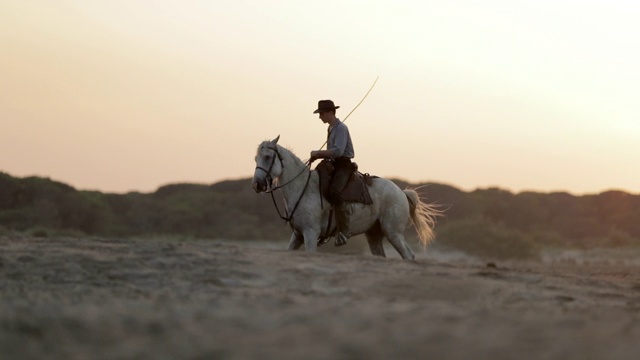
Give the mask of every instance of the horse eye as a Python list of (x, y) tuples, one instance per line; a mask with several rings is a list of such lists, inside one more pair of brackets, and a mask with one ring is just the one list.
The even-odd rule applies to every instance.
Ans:
[(266, 155), (265, 157), (265, 161), (266, 159), (267, 161), (271, 159), (271, 156), (270, 155)]

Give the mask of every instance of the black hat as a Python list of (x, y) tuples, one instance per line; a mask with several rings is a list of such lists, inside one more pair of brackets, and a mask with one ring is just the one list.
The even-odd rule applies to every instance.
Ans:
[(314, 114), (317, 113), (331, 111), (340, 108), (340, 106), (335, 106), (333, 101), (331, 100), (320, 100), (318, 103), (318, 109), (313, 112)]

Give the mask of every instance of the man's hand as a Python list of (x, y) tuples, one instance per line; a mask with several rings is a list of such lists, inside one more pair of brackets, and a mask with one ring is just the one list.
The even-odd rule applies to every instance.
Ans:
[(319, 151), (314, 151), (316, 150), (312, 151), (311, 150), (310, 156), (310, 160), (309, 160), (311, 163), (320, 158), (319, 153)]

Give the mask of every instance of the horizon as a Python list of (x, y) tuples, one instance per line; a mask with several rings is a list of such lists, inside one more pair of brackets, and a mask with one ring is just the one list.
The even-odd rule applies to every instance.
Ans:
[[(566, 193), (576, 197), (585, 196), (596, 195), (609, 192), (623, 192), (632, 195), (640, 195), (640, 192), (636, 193), (621, 189), (610, 188), (595, 192), (581, 193), (576, 193), (564, 190), (558, 190), (544, 191), (528, 189), (517, 191), (499, 186), (493, 186), (479, 187), (468, 189), (450, 183), (433, 181), (410, 181), (405, 179), (394, 177), (387, 177), (393, 181), (399, 181), (407, 183), (411, 186), (416, 186), (419, 188), (426, 188), (430, 185), (448, 186), (467, 193), (475, 191), (479, 191), (492, 189), (496, 189), (509, 192), (515, 195), (523, 193), (536, 193), (543, 194)], [(174, 185), (192, 185), (209, 186), (225, 182), (245, 181), (249, 181), (253, 178), (250, 176), (235, 178), (222, 179), (211, 182), (180, 181), (162, 184), (153, 189), (146, 191), (135, 190), (121, 191), (104, 191), (99, 189), (81, 188), (75, 186), (67, 182), (47, 176), (37, 175), (16, 176), (0, 169), (0, 173), (4, 173), (12, 177), (22, 179), (32, 177), (47, 179), (51, 181), (66, 184), (78, 191), (86, 191), (90, 192), (95, 191), (107, 194), (115, 194), (122, 195), (132, 193), (150, 194), (155, 192), (161, 188)]]
[(566, 192), (580, 196), (614, 190), (640, 194), (640, 172), (633, 167), (640, 162), (640, 107), (636, 106), (640, 95), (640, 47), (640, 5), (622, 0), (558, 1), (551, 5), (531, 0), (474, 2), (337, 1), (309, 4), (294, 1), (223, 3), (190, 0), (179, 3), (62, 0), (58, 2), (8, 0), (0, 4), (0, 83), (0, 120), (0, 170), (16, 177), (35, 176), (48, 177), (80, 189), (114, 193), (151, 192), (164, 185), (179, 183), (215, 183), (229, 179), (251, 178), (255, 165), (253, 158), (259, 142), (281, 136), (280, 143), (304, 159), (325, 140), (326, 127), (313, 112), (319, 99), (332, 99), (339, 106), (338, 119), (347, 115), (360, 101), (378, 75), (380, 79), (366, 101), (347, 119), (361, 171), (414, 183), (436, 182), (467, 191), (494, 187), (513, 192)]

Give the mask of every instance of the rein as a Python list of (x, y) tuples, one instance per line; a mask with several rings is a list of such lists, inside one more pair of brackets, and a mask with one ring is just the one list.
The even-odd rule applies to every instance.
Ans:
[[(311, 170), (309, 172), (305, 185), (292, 210), (287, 216), (283, 216), (279, 208), (275, 199), (274, 192), (279, 189), (280, 189), (294, 181), (297, 178), (305, 171), (307, 167), (310, 167), (311, 163), (307, 161), (301, 171), (297, 174), (291, 179), (285, 183), (277, 186), (266, 191), (271, 194), (272, 200), (275, 207), (278, 213), (279, 217), (287, 223), (290, 223), (292, 219), (294, 214), (307, 190), (310, 181), (311, 175)], [(274, 157), (268, 170), (262, 167), (258, 166), (255, 168), (265, 172), (270, 184), (273, 183), (273, 179), (270, 174), (273, 167), (275, 163), (275, 157)], [(278, 147), (273, 148), (269, 147), (269, 149), (273, 150), (276, 154), (281, 163), (281, 165), (284, 169), (284, 164), (280, 153), (277, 148)]]

